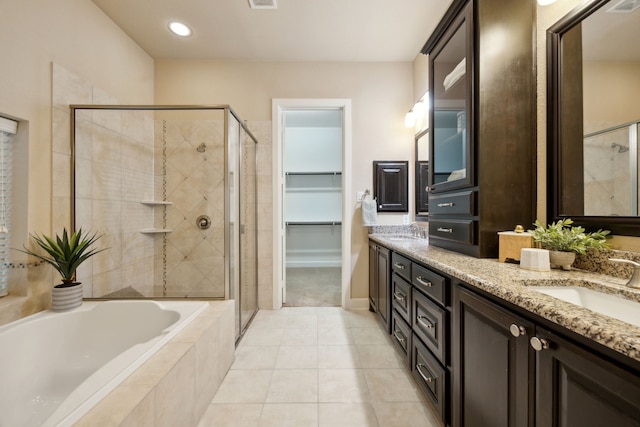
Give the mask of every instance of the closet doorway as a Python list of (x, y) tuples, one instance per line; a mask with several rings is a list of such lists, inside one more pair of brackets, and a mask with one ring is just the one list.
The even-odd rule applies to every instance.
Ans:
[(281, 304), (288, 306), (344, 306), (346, 292), (344, 268), (345, 251), (346, 230), (345, 223), (345, 182), (347, 178), (344, 172), (346, 145), (346, 118), (344, 100), (338, 104), (331, 102), (321, 105), (323, 100), (308, 101), (302, 105), (278, 105), (277, 112), (277, 150), (279, 159), (277, 175), (279, 179), (278, 192), (279, 201), (278, 226), (280, 249), (273, 253), (281, 255), (277, 261)]

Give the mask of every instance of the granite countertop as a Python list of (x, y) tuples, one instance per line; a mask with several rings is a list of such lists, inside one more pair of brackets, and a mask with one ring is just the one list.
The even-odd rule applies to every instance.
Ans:
[(525, 270), (514, 264), (500, 262), (496, 259), (483, 259), (475, 258), (429, 245), (427, 239), (405, 238), (382, 234), (369, 234), (371, 239), (389, 248), (443, 272), (563, 327), (588, 338), (635, 360), (640, 362), (640, 327), (604, 315), (533, 290), (528, 286), (556, 286), (577, 284), (611, 294), (624, 295), (625, 298), (640, 302), (640, 291), (625, 286), (626, 280), (580, 270), (540, 272)]

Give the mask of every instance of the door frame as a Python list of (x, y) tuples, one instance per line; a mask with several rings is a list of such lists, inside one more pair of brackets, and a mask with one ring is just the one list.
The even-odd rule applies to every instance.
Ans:
[(352, 220), (351, 213), (352, 209), (351, 186), (352, 142), (351, 99), (272, 99), (273, 199), (273, 307), (277, 309), (281, 308), (283, 303), (283, 290), (285, 286), (284, 249), (285, 228), (283, 207), (285, 190), (283, 148), (283, 111), (294, 109), (341, 109), (343, 113), (342, 182), (342, 196), (341, 295), (341, 308), (350, 308), (351, 284), (351, 234)]

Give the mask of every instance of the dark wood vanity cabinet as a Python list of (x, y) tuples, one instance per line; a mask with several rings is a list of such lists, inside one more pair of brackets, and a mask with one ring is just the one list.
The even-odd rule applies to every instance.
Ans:
[(536, 353), (536, 409), (535, 414), (536, 426), (610, 426), (623, 427), (640, 426), (640, 378), (637, 372), (633, 374), (616, 363), (612, 363), (555, 333), (537, 326), (535, 338), (548, 347)]
[(449, 425), (450, 400), (449, 371), (450, 315), (448, 305), (450, 301), (450, 279), (444, 275), (396, 252), (392, 252), (391, 297), (391, 338), (417, 384), (444, 424)]
[[(535, 41), (535, 2), (523, 3), (519, 0), (454, 0), (421, 52), (429, 55), (430, 132), (429, 137), (429, 222), (430, 244), (477, 257), (498, 257), (498, 231), (512, 230), (516, 224), (530, 225), (535, 219), (536, 110)], [(496, 28), (500, 29), (504, 44), (496, 39)]]
[(640, 378), (636, 372), (608, 359), (591, 349), (564, 337), (456, 283), (453, 287), (453, 319), (452, 342), (453, 402), (452, 425), (480, 427), (533, 426), (539, 427), (640, 426)]
[(411, 283), (413, 288), (410, 315), (411, 319), (410, 323), (413, 334), (411, 362), (411, 372), (415, 381), (437, 413), (444, 425), (449, 425), (450, 413), (450, 383), (449, 379), (450, 329), (450, 278), (440, 272), (413, 260), (411, 268)]
[(411, 314), (413, 295), (414, 293), (411, 284), (407, 281), (411, 279), (412, 261), (396, 252), (392, 252), (392, 262), (391, 293), (390, 298), (392, 302), (391, 307), (392, 316), (391, 331), (392, 338), (406, 365), (410, 370), (411, 364), (411, 354), (413, 339), (411, 327)]
[(452, 365), (453, 371), (453, 401), (452, 426), (488, 427), (531, 426), (532, 417), (533, 391), (530, 382), (533, 372), (535, 352), (529, 345), (528, 336), (534, 331), (533, 323), (526, 320), (456, 284), (453, 290), (453, 329), (452, 333), (453, 347)]
[(384, 327), (388, 333), (390, 326), (391, 303), (390, 296), (391, 252), (388, 248), (371, 241), (369, 243), (369, 298), (370, 310), (376, 312)]

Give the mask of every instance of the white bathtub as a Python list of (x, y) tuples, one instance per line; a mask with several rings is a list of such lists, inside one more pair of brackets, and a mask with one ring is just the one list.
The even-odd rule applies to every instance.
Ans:
[(0, 427), (39, 426), (67, 426), (74, 423), (208, 306), (208, 302), (194, 301), (185, 302), (179, 301), (161, 302), (135, 301), (86, 302), (79, 308), (66, 313), (42, 312), (0, 327)]

